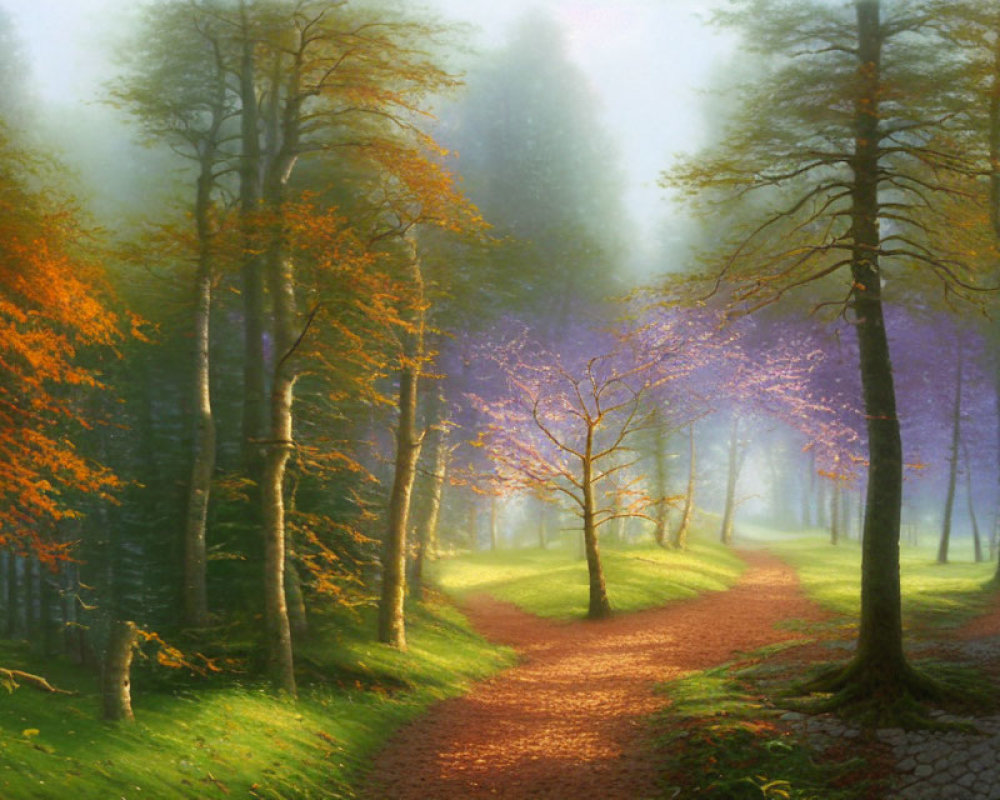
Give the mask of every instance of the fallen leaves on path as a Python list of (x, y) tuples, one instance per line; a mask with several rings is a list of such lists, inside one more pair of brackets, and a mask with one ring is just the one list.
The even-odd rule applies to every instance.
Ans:
[(487, 798), (571, 800), (577, 797), (638, 800), (654, 796), (657, 769), (644, 722), (667, 702), (654, 691), (657, 683), (728, 661), (733, 654), (797, 636), (794, 632), (775, 629), (775, 623), (790, 619), (821, 620), (825, 616), (801, 593), (793, 570), (766, 553), (746, 552), (747, 570), (734, 588), (662, 608), (595, 622), (560, 623), (541, 619), (483, 595), (470, 600), (465, 610), (479, 632), (492, 640), (516, 648), (522, 663), (476, 685), (469, 695), (440, 703), (424, 717), (400, 731), (374, 765), (368, 796), (374, 800), (468, 800)]

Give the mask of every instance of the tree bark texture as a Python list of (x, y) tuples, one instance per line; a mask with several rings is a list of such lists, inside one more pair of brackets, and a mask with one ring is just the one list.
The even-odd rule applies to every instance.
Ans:
[(732, 545), (736, 502), (736, 490), (744, 456), (744, 448), (739, 438), (739, 418), (734, 416), (731, 429), (725, 501), (722, 519), (720, 536), (721, 542), (728, 545)]
[(258, 234), (262, 195), (263, 160), (261, 146), (254, 55), (254, 37), (251, 31), (246, 3), (241, 1), (240, 8), (242, 23), (242, 49), (239, 82), (241, 99), (240, 138), (242, 148), (239, 166), (240, 190), (240, 215), (242, 234), (241, 296), (243, 303), (244, 326), (243, 456), (246, 469), (253, 480), (259, 478), (262, 459), (261, 442), (266, 438), (268, 426), (267, 381), (264, 345), (264, 335), (267, 327), (264, 297), (264, 279), (260, 238)]
[(899, 540), (902, 493), (902, 447), (889, 348), (883, 313), (878, 255), (880, 244), (879, 216), (880, 142), (879, 119), (881, 44), (879, 4), (873, 0), (859, 0), (856, 5), (858, 26), (859, 92), (854, 111), (855, 129), (852, 192), (852, 296), (859, 347), (860, 371), (869, 447), (869, 467), (863, 532), (861, 590), (861, 616), (853, 681), (883, 695), (892, 696), (901, 693), (909, 672), (903, 648), (899, 570)]
[(389, 519), (382, 555), (382, 585), (379, 609), (378, 640), (398, 649), (406, 649), (404, 602), (406, 591), (406, 537), (412, 490), (420, 448), (416, 427), (418, 376), (419, 367), (415, 363), (405, 366), (400, 375), (399, 402), (399, 419), (397, 428), (395, 469), (389, 507)]
[(134, 721), (131, 699), (130, 673), (134, 650), (138, 637), (137, 629), (134, 622), (117, 620), (111, 624), (102, 671), (102, 687), (103, 715), (105, 720), (130, 722)]
[(588, 566), (589, 590), (588, 619), (599, 619), (609, 617), (611, 612), (599, 549), (598, 532), (596, 524), (597, 508), (597, 499), (595, 495), (595, 482), (593, 458), (594, 444), (594, 424), (588, 425), (582, 470), (583, 508), (583, 529), (585, 552)]
[(401, 357), (395, 466), (389, 506), (389, 518), (382, 551), (382, 582), (378, 624), (378, 640), (400, 650), (406, 649), (405, 618), (407, 532), (411, 507), (412, 492), (423, 439), (417, 429), (418, 390), (424, 356), (424, 284), (416, 242), (410, 238), (407, 255), (409, 272), (416, 299), (416, 307), (413, 313), (414, 331), (403, 333)]
[(208, 624), (206, 537), (207, 519), (216, 454), (216, 429), (210, 390), (210, 326), (214, 273), (212, 261), (211, 194), (213, 186), (214, 150), (209, 149), (204, 153), (198, 182), (195, 215), (199, 247), (193, 332), (195, 353), (194, 388), (195, 432), (193, 446), (193, 457), (185, 522), (183, 595), (184, 617), (186, 625), (202, 627)]
[[(449, 448), (448, 443), (448, 430), (446, 426), (439, 424), (433, 431), (434, 439), (431, 469), (426, 506), (423, 518), (417, 528), (417, 548), (412, 573), (411, 593), (418, 598), (422, 596), (423, 591), (425, 562), (430, 558), (436, 547), (437, 531), (448, 465)], [(438, 409), (443, 409), (443, 397), (438, 397)]]

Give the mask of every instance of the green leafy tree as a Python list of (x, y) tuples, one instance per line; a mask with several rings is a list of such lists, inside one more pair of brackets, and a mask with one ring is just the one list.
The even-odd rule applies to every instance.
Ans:
[(961, 146), (964, 130), (960, 112), (965, 99), (949, 78), (957, 67), (914, 6), (891, 5), (885, 18), (878, 0), (859, 0), (848, 7), (806, 1), (749, 0), (719, 19), (745, 32), (747, 46), (763, 58), (764, 67), (719, 146), (675, 170), (671, 182), (725, 206), (756, 196), (754, 219), (734, 233), (722, 255), (717, 280), (732, 282), (739, 311), (754, 310), (812, 284), (836, 290), (833, 302), (852, 316), (858, 340), (870, 462), (864, 524), (860, 630), (853, 662), (816, 686), (837, 692), (830, 705), (862, 703), (879, 716), (898, 714), (907, 698), (932, 696), (938, 687), (910, 667), (903, 649), (899, 575), (899, 536), (903, 459), (883, 301), (900, 286), (913, 285), (924, 271), (950, 292), (973, 293), (977, 287), (977, 264), (952, 238), (942, 235), (976, 196), (974, 179), (983, 169), (979, 152)]

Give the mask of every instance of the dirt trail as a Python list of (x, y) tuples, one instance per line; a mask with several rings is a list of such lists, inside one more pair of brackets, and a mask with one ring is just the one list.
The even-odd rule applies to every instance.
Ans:
[(663, 608), (596, 622), (557, 623), (540, 619), (484, 596), (471, 601), (465, 609), (477, 629), (489, 639), (515, 647), (523, 662), (476, 686), (469, 695), (440, 703), (426, 716), (403, 729), (376, 760), (367, 796), (375, 800), (470, 800), (480, 798), (573, 800), (578, 797), (631, 800), (654, 796), (656, 768), (644, 738), (644, 719), (665, 704), (653, 691), (658, 682), (729, 660), (734, 651), (744, 651), (796, 636), (791, 632), (775, 630), (774, 623), (789, 619), (822, 620), (824, 614), (802, 594), (792, 570), (768, 554), (747, 551), (748, 570), (734, 588)]

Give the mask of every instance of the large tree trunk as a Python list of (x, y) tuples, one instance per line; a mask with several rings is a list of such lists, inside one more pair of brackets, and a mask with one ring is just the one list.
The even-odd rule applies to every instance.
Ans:
[(240, 189), (240, 213), (242, 236), (241, 298), (243, 302), (244, 354), (243, 416), (242, 421), (244, 463), (251, 478), (259, 481), (262, 461), (262, 444), (268, 429), (267, 380), (264, 343), (266, 320), (261, 236), (262, 160), (254, 52), (255, 38), (251, 30), (246, 3), (241, 1), (240, 10), (242, 21), (241, 41), (242, 49), (239, 83), (241, 97), (240, 136), (242, 150), (239, 165)]
[(216, 432), (210, 393), (210, 324), (214, 273), (212, 265), (211, 194), (213, 184), (214, 152), (210, 150), (204, 154), (198, 182), (195, 215), (199, 246), (194, 321), (195, 376), (194, 382), (195, 435), (193, 445), (193, 458), (185, 523), (183, 596), (184, 620), (188, 626), (202, 627), (208, 623), (206, 537), (207, 517), (215, 462)]
[(114, 621), (111, 626), (102, 669), (102, 685), (103, 715), (105, 720), (132, 722), (134, 718), (131, 702), (130, 673), (134, 650), (138, 635), (135, 623), (130, 621)]
[(696, 446), (694, 424), (689, 427), (689, 472), (683, 510), (681, 520), (677, 530), (673, 534), (671, 545), (676, 549), (685, 550), (693, 517), (696, 482)]
[(410, 239), (408, 255), (410, 275), (415, 295), (415, 329), (413, 333), (404, 333), (399, 390), (399, 416), (396, 439), (396, 453), (393, 483), (390, 497), (388, 526), (383, 544), (382, 559), (382, 587), (379, 607), (378, 630), (379, 641), (401, 650), (406, 648), (405, 626), (406, 566), (406, 541), (413, 486), (423, 438), (417, 431), (417, 412), (418, 388), (424, 356), (424, 340), (423, 279), (416, 243)]
[(420, 448), (420, 442), (416, 427), (417, 396), (419, 365), (414, 361), (401, 371), (399, 393), (399, 419), (397, 428), (395, 469), (389, 507), (389, 520), (382, 555), (382, 587), (379, 609), (378, 632), (379, 641), (399, 649), (406, 649), (405, 622), (406, 538), (412, 490)]
[(589, 576), (589, 596), (588, 619), (601, 619), (611, 615), (611, 607), (607, 594), (605, 578), (599, 552), (598, 533), (596, 525), (596, 504), (592, 457), (594, 442), (594, 426), (588, 426), (586, 444), (582, 466), (583, 508), (583, 536)]
[(878, 1), (860, 0), (856, 3), (858, 26), (859, 90), (855, 107), (855, 156), (853, 162), (852, 251), (852, 296), (859, 347), (860, 369), (869, 446), (869, 469), (863, 533), (861, 580), (861, 615), (856, 656), (834, 687), (844, 689), (848, 698), (874, 701), (881, 709), (920, 685), (905, 658), (902, 629), (899, 566), (899, 542), (902, 493), (902, 448), (890, 356), (882, 305), (878, 252), (880, 245), (879, 218), (880, 140), (879, 121), (881, 38)]
[(721, 542), (728, 545), (732, 545), (736, 502), (736, 490), (744, 456), (744, 448), (739, 438), (739, 418), (734, 416), (731, 428), (725, 500), (720, 533)]
[[(270, 436), (266, 446), (261, 483), (262, 518), (264, 535), (264, 601), (266, 646), (270, 674), (276, 686), (294, 696), (296, 691), (290, 624), (287, 606), (285, 581), (286, 545), (284, 494), (284, 477), (293, 442), (293, 415), (292, 411), (295, 376), (288, 359), (283, 357), (275, 372), (271, 396), (272, 418)], [(289, 340), (282, 336), (280, 352), (290, 355)]]
[(942, 564), (948, 563), (948, 559), (951, 530), (957, 483), (961, 429), (961, 412), (963, 369), (963, 351), (959, 345), (957, 360), (953, 406), (952, 411), (952, 423), (949, 471), (941, 534), (937, 556), (937, 563)]

